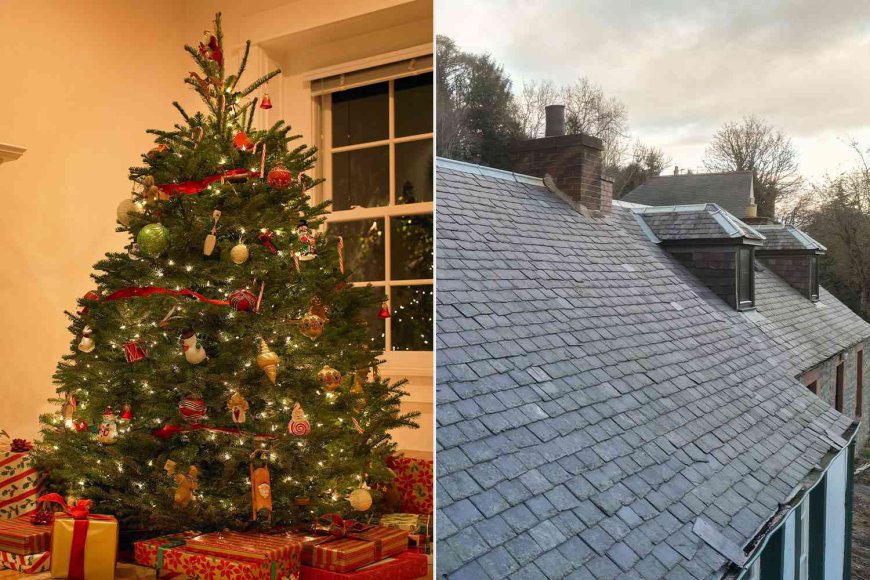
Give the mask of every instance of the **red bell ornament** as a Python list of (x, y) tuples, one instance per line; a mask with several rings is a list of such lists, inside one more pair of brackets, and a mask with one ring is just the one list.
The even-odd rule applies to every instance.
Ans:
[(131, 405), (128, 403), (124, 404), (122, 412), (119, 418), (123, 421), (132, 421), (134, 417)]
[(233, 144), (236, 149), (243, 151), (247, 151), (253, 148), (254, 144), (247, 135), (247, 134), (243, 132), (239, 132), (234, 136), (233, 140)]
[(238, 311), (251, 311), (255, 308), (257, 301), (256, 297), (248, 289), (241, 289), (233, 292), (227, 297), (231, 307)]
[(284, 189), (288, 187), (293, 180), (293, 175), (283, 164), (279, 163), (269, 171), (267, 178), (267, 182), (269, 186), (278, 189)]
[(145, 359), (147, 355), (147, 351), (141, 344), (134, 340), (131, 340), (124, 344), (124, 351), (125, 357), (128, 363), (134, 363)]
[(379, 318), (383, 319), (387, 319), (391, 317), (391, 313), (388, 306), (386, 302), (384, 303), (383, 303), (381, 308), (378, 314)]
[(259, 106), (262, 109), (271, 109), (273, 105), (268, 94), (266, 94), (263, 99)]

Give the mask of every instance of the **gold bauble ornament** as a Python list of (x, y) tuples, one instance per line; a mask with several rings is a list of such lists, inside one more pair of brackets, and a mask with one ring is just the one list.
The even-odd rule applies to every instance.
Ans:
[(356, 511), (366, 511), (371, 508), (373, 501), (371, 494), (368, 489), (360, 488), (350, 493), (348, 499), (352, 508)]
[(341, 373), (337, 370), (326, 364), (316, 375), (318, 381), (326, 391), (331, 392), (336, 390), (340, 384), (342, 379)]
[(313, 340), (315, 340), (322, 335), (325, 323), (325, 320), (320, 316), (309, 311), (300, 321), (300, 329), (303, 334)]
[(279, 361), (278, 355), (271, 350), (263, 338), (259, 338), (259, 348), (260, 350), (256, 360), (257, 365), (263, 370), (273, 384), (276, 384), (277, 373), (277, 369)]
[(249, 251), (248, 247), (244, 244), (240, 242), (230, 250), (230, 258), (233, 263), (240, 265), (246, 262), (249, 258)]

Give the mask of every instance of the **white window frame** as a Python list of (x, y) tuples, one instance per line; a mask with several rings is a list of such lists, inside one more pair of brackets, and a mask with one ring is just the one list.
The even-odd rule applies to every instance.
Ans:
[(801, 545), (798, 547), (799, 551), (799, 559), (798, 580), (808, 580), (809, 576), (809, 570), (808, 565), (809, 561), (810, 513), (810, 495), (808, 492), (800, 508), (800, 518), (798, 524), (801, 530)]
[[(313, 96), (313, 124), (319, 137), (320, 176), (326, 179), (319, 189), (319, 201), (332, 200), (332, 156), (337, 153), (385, 146), (389, 147), (389, 172), (390, 176), (388, 205), (368, 208), (356, 207), (347, 210), (329, 211), (326, 220), (327, 225), (335, 223), (380, 219), (384, 219), (384, 278), (379, 280), (354, 280), (358, 284), (370, 284), (374, 287), (382, 289), (385, 295), (390, 295), (393, 287), (429, 285), (434, 289), (434, 278), (422, 279), (393, 280), (391, 276), (391, 219), (403, 216), (434, 214), (434, 202), (422, 202), (411, 204), (396, 205), (395, 160), (395, 149), (397, 144), (427, 140), (432, 140), (434, 155), (434, 132), (402, 137), (395, 137), (395, 81), (399, 78), (431, 72), (432, 68), (421, 68), (404, 75), (373, 79), (360, 86), (388, 82), (388, 139), (344, 146), (333, 147), (331, 119), (332, 105), (332, 92)], [(432, 349), (424, 351), (392, 351), (392, 317), (385, 321), (384, 350), (387, 361), (408, 370), (416, 371), (431, 367), (434, 348), (434, 331), (432, 339)]]
[(761, 560), (760, 555), (750, 566), (748, 575), (746, 576), (745, 580), (760, 580), (760, 568)]

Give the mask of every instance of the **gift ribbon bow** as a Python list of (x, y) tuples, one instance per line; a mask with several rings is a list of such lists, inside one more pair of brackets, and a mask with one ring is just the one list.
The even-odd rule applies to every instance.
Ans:
[(90, 519), (96, 520), (107, 521), (115, 520), (112, 516), (99, 515), (89, 513), (94, 503), (90, 500), (80, 498), (72, 505), (67, 504), (65, 500), (58, 493), (51, 493), (39, 497), (37, 501), (43, 503), (55, 503), (61, 506), (63, 512), (74, 519), (73, 533), (69, 565), (67, 576), (70, 580), (85, 580), (84, 566), (85, 562), (85, 547)]

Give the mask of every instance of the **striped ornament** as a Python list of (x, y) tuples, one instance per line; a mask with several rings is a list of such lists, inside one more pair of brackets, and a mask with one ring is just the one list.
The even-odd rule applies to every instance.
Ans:
[(192, 424), (199, 424), (206, 415), (206, 406), (205, 401), (197, 397), (188, 394), (179, 404), (179, 410), (185, 421)]

